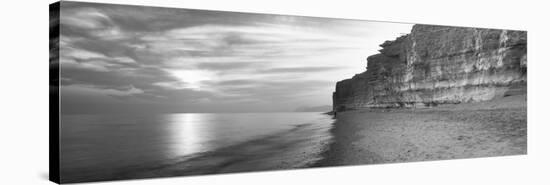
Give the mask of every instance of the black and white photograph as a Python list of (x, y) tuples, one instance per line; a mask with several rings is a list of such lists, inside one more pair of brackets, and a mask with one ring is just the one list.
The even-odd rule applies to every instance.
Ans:
[(68, 183), (200, 175), (411, 162), (519, 155), (527, 155), (527, 31), (521, 30), (453, 26), (268, 14), (64, 1), (50, 5), (50, 117), (59, 140), (58, 149), (59, 168), (57, 182)]
[(45, 185), (49, 184), (130, 185), (366, 185), (392, 185), (549, 184), (550, 126), (548, 119), (550, 64), (547, 60), (550, 40), (550, 26), (545, 19), (550, 13), (543, 1), (485, 0), (438, 1), (434, 0), (298, 0), (20, 0), (4, 2), (0, 17), (2, 24), (2, 71), (0, 147), (0, 184)]

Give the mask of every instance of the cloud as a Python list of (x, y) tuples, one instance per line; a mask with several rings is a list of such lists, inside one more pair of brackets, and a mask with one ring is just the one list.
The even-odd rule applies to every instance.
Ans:
[(152, 84), (161, 87), (165, 89), (183, 89), (188, 86), (185, 82), (177, 81), (173, 81), (169, 82), (156, 82)]
[(61, 18), (61, 25), (67, 27), (73, 32), (81, 32), (85, 31), (88, 35), (97, 38), (107, 39), (111, 40), (122, 39), (129, 35), (122, 34), (122, 31), (110, 17), (103, 12), (95, 8), (81, 8), (77, 9), (69, 9), (63, 12)]
[(266, 80), (259, 79), (255, 80), (247, 79), (238, 79), (234, 80), (226, 80), (213, 82), (209, 82), (206, 84), (218, 87), (224, 94), (229, 95), (234, 99), (248, 99), (246, 100), (254, 99), (265, 102), (278, 103), (301, 98), (301, 96), (309, 94), (313, 92), (330, 89), (333, 84), (333, 81), (315, 80), (299, 80), (295, 81), (273, 80)]
[(114, 66), (114, 64), (108, 63), (104, 61), (98, 60), (89, 60), (85, 62), (83, 62), (80, 60), (73, 58), (68, 58), (62, 57), (60, 60), (60, 64), (66, 69), (74, 68), (88, 70), (96, 71), (101, 72), (105, 72), (109, 71), (109, 66)]
[(83, 29), (104, 29), (113, 26), (113, 22), (109, 17), (104, 14), (93, 8), (83, 8), (76, 11), (64, 11), (63, 13), (68, 15), (61, 16), (61, 20), (62, 24), (66, 24), (72, 26)]
[(230, 80), (212, 81), (207, 81), (206, 83), (211, 85), (218, 86), (237, 86), (250, 85), (254, 85), (262, 82), (258, 80), (244, 79), (233, 79), (235, 80)]
[(95, 87), (91, 86), (80, 85), (79, 87), (91, 92), (96, 93), (107, 95), (109, 96), (120, 97), (130, 96), (139, 94), (143, 94), (144, 92), (143, 90), (136, 88), (132, 85), (131, 85), (124, 87), (119, 88), (121, 89), (100, 88)]
[(337, 66), (333, 67), (327, 66), (322, 66), (318, 67), (289, 67), (275, 68), (258, 71), (261, 73), (318, 73), (328, 71), (340, 70), (344, 68), (344, 67)]
[(261, 64), (258, 62), (205, 62), (203, 63), (199, 63), (195, 66), (199, 69), (222, 71), (229, 70), (237, 69), (241, 69), (256, 66)]
[(69, 65), (62, 65), (61, 76), (61, 85), (68, 85), (77, 84), (93, 86), (101, 88), (120, 89), (131, 85), (144, 90), (153, 90), (158, 87), (154, 85), (155, 83), (176, 81), (180, 80), (162, 70), (154, 67), (143, 67), (143, 66), (131, 68), (108, 68), (104, 70), (102, 68), (98, 69), (82, 68), (83, 67), (74, 68)]
[[(77, 113), (80, 105), (106, 105), (134, 111), (144, 111), (151, 107), (161, 112), (264, 111), (294, 110), (298, 105), (330, 104), (334, 83), (364, 70), (365, 58), (371, 53), (377, 53), (379, 43), (394, 38), (411, 27), (392, 23), (376, 23), (361, 21), (275, 15), (210, 11), (70, 2), (63, 2), (59, 43), (60, 51), (61, 74), (60, 81), (65, 93)], [(93, 111), (82, 108), (81, 112)]]

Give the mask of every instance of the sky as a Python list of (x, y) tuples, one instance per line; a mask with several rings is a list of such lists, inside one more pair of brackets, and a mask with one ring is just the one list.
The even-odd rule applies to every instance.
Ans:
[(367, 57), (377, 53), (382, 43), (410, 32), (412, 24), (261, 14), (134, 6), (83, 3), (63, 1), (61, 7), (59, 47), (61, 108), (63, 113), (144, 113), (225, 112), (282, 112), (293, 111), (301, 107), (331, 105), (336, 82), (365, 71)]

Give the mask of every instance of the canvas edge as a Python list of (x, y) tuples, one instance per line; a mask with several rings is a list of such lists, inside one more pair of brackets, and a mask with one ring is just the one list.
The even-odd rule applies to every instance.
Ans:
[(60, 158), (59, 133), (60, 135), (59, 104), (60, 99), (59, 92), (59, 73), (60, 69), (59, 65), (59, 48), (60, 26), (60, 1), (49, 4), (49, 9), (49, 178), (50, 181), (60, 184)]

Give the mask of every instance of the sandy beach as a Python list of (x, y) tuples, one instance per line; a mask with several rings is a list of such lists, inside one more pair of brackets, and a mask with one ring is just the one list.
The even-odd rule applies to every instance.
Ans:
[(330, 147), (324, 154), (324, 159), (318, 162), (315, 166), (330, 166), (389, 163), (453, 159), (483, 157), (527, 154), (527, 134), (526, 95), (516, 95), (490, 101), (473, 103), (467, 103), (452, 105), (441, 105), (435, 108), (417, 109), (381, 109), (359, 110), (340, 112), (335, 116), (336, 120), (331, 131), (334, 136), (334, 140)]
[[(181, 176), (291, 169), (331, 166), (408, 162), (526, 154), (527, 149), (526, 106), (526, 95), (515, 95), (492, 101), (437, 106), (432, 108), (412, 109), (368, 109), (339, 112), (333, 117), (319, 113), (311, 113), (323, 118), (295, 125), (264, 136), (237, 143), (210, 151), (170, 158), (162, 158), (121, 166), (113, 166), (104, 170), (73, 170), (80, 173), (66, 172), (65, 182), (76, 182)], [(157, 153), (163, 150), (145, 148), (141, 153), (149, 151)], [(134, 147), (120, 151), (123, 157), (133, 157), (124, 152)], [(131, 128), (135, 132), (145, 124), (138, 124)], [(140, 143), (151, 140), (151, 136)], [(285, 114), (280, 116), (290, 116), (294, 114)], [(181, 123), (176, 118), (174, 123)], [(152, 127), (144, 127), (146, 131)], [(143, 121), (151, 122), (155, 119)], [(146, 160), (143, 156), (136, 156)]]

